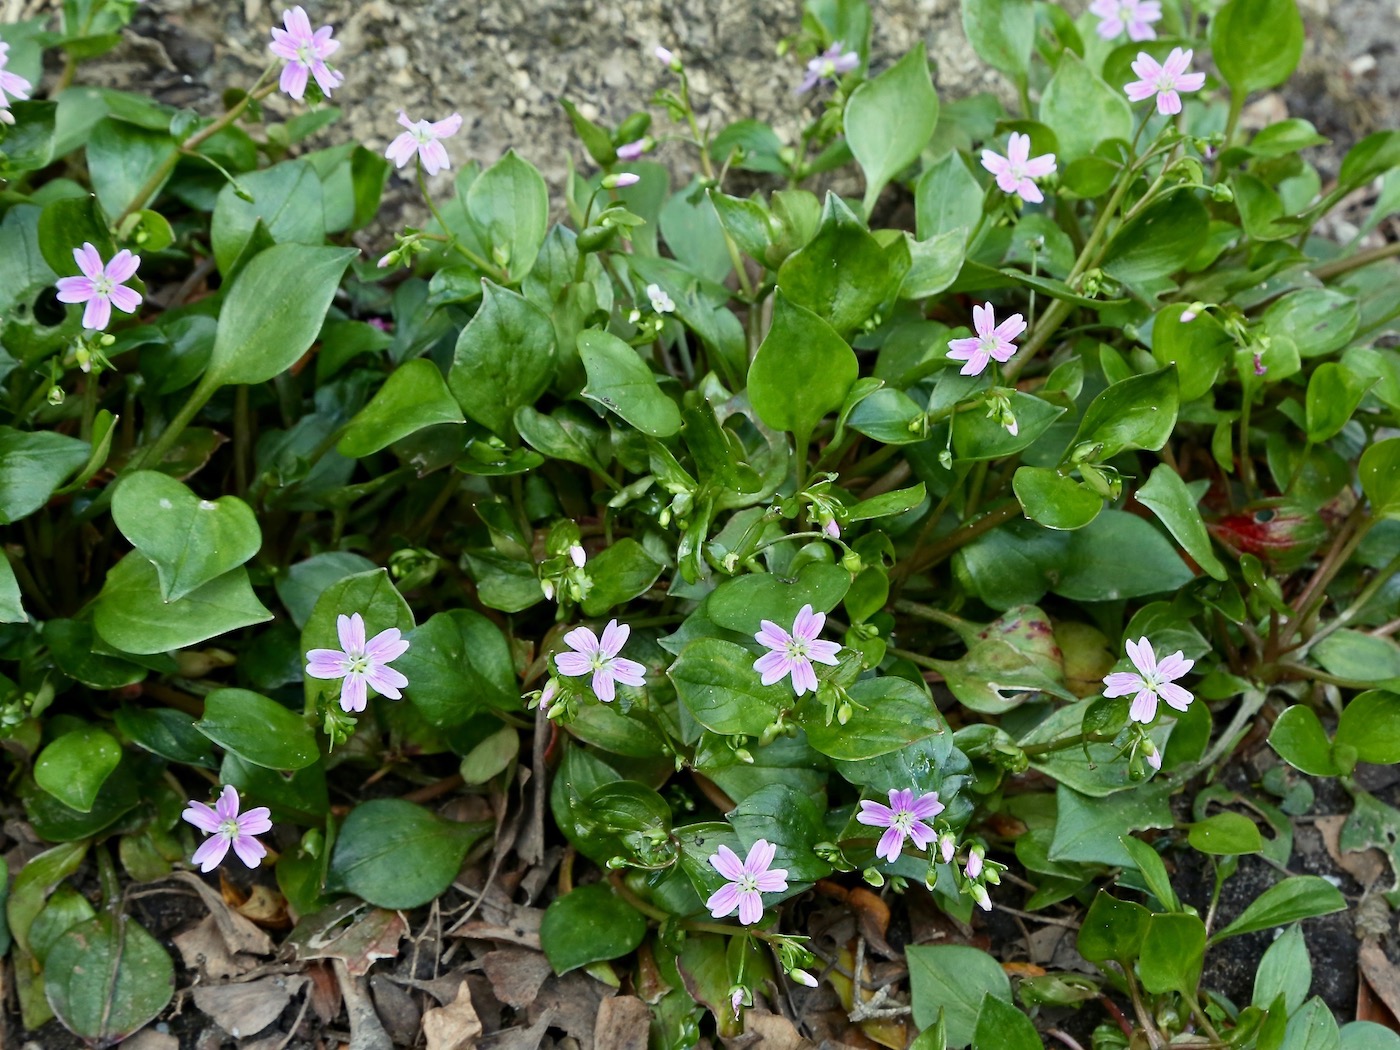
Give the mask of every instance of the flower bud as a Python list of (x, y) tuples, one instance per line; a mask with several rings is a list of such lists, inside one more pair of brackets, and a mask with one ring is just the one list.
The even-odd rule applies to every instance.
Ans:
[(640, 176), (630, 172), (621, 172), (603, 177), (601, 184), (604, 189), (623, 188), (634, 185), (640, 181)]
[(818, 982), (816, 978), (805, 970), (799, 968), (795, 968), (789, 971), (789, 976), (796, 982), (808, 987), (814, 988), (818, 986)]

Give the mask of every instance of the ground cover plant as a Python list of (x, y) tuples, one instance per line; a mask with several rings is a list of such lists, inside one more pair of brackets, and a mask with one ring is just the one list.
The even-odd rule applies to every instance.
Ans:
[[(21, 1026), (107, 1046), (178, 1010), (173, 940), (148, 917), (163, 894), (198, 894), (228, 958), (273, 953), (264, 927), (284, 932), (278, 963), (199, 973), (193, 1000), (227, 1029), (253, 1019), (214, 994), (282, 980), (262, 1024), (336, 1023), (343, 992), (352, 1046), (390, 1045), (357, 981), (413, 934), (405, 985), (441, 1004), (404, 1041), (464, 1047), (496, 1029), (589, 1040), (524, 997), (485, 1019), (469, 982), (415, 969), (424, 940), (539, 947), (554, 972), (640, 1003), (644, 1043), (676, 1049), (777, 1031), (899, 1048), (1165, 1047), (1384, 1050), (1400, 1037), (1313, 996), (1307, 921), (1352, 907), (1388, 932), (1397, 878), (1384, 868), (1355, 894), (1293, 866), (1294, 823), (1324, 790), (1347, 803), (1341, 850), (1394, 852), (1400, 822), (1371, 768), (1400, 761), (1399, 243), (1367, 239), (1400, 208), (1400, 131), (1364, 137), (1325, 180), (1308, 157), (1325, 142), (1303, 118), (1242, 131), (1245, 103), (1293, 73), (1305, 33), (1293, 0), (1097, 1), (1082, 15), (1030, 0), (964, 0), (968, 46), (1006, 79), (1007, 94), (940, 99), (922, 47), (883, 69), (868, 68), (872, 15), (861, 0), (807, 0), (784, 57), (810, 122), (794, 143), (754, 120), (711, 126), (679, 52), (637, 55), (662, 86), (615, 128), (573, 109), (575, 170), (559, 198), (521, 156), (476, 157), (453, 112), (384, 114), (387, 151), (335, 140), (343, 66), (363, 61), (298, 6), (270, 27), (268, 70), (207, 115), (82, 83), (82, 61), (114, 46), (130, 0), (68, 0), (58, 17), (0, 26), (0, 661), (0, 728), (10, 849), (0, 941)], [(1212, 985), (1212, 958), (1260, 932), (1245, 993)], [(1340, 202), (1377, 185), (1376, 203), (1348, 242), (1322, 235)], [(375, 220), (387, 185), (417, 187), (414, 224), (394, 234)], [(1050, 966), (1018, 958), (1016, 925), (1062, 937)], [(659, 145), (693, 150), (703, 174), (681, 187), (653, 156)], [(262, 105), (275, 92), (297, 103), (284, 122)]]

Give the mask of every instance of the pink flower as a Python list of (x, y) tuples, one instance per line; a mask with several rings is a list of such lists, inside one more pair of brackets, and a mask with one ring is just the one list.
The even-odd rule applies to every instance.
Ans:
[(606, 176), (601, 180), (601, 186), (606, 189), (621, 188), (629, 187), (640, 182), (640, 176), (631, 172), (622, 172)]
[(835, 540), (840, 538), (841, 534), (841, 530), (838, 522), (833, 518), (825, 523), (823, 530), (828, 537)]
[(941, 859), (945, 864), (951, 863), (956, 853), (957, 847), (957, 842), (956, 838), (951, 831), (946, 831), (939, 839), (939, 848)]
[(731, 1008), (736, 1021), (740, 1016), (741, 1008), (747, 991), (741, 986), (737, 986), (731, 991), (730, 1000)]
[(558, 654), (554, 660), (560, 673), (574, 678), (592, 674), (591, 684), (596, 697), (604, 703), (615, 700), (615, 682), (639, 688), (645, 684), (645, 666), (639, 662), (617, 656), (630, 635), (630, 625), (621, 625), (613, 618), (604, 629), (601, 640), (588, 627), (578, 627), (564, 636), (564, 641), (572, 651)]
[(838, 77), (854, 70), (860, 65), (859, 54), (853, 51), (842, 53), (843, 43), (837, 40), (824, 52), (809, 61), (804, 78), (794, 93), (801, 94), (811, 90), (823, 81), (834, 82)]
[(1137, 641), (1126, 640), (1126, 649), (1137, 672), (1111, 672), (1104, 680), (1105, 685), (1104, 696), (1110, 698), (1136, 694), (1130, 709), (1130, 719), (1144, 724), (1152, 722), (1156, 716), (1159, 698), (1176, 710), (1185, 712), (1193, 699), (1193, 694), (1173, 682), (1186, 675), (1195, 662), (1185, 658), (1182, 652), (1178, 651), (1166, 657), (1159, 663), (1149, 640), (1145, 637)]
[(192, 863), (199, 865), (204, 874), (214, 870), (224, 859), (231, 844), (239, 858), (250, 868), (256, 868), (268, 850), (253, 836), (268, 832), (271, 828), (270, 811), (264, 807), (254, 808), (240, 815), (238, 791), (230, 784), (223, 788), (214, 808), (192, 799), (181, 817), (210, 836), (193, 854)]
[(616, 152), (618, 158), (627, 161), (635, 160), (642, 156), (650, 147), (652, 141), (646, 137), (639, 139), (617, 147)]
[(1195, 319), (1198, 314), (1192, 310), (1186, 310), (1180, 316), (1179, 321), (1182, 323), (1189, 323)]
[(861, 811), (855, 819), (862, 824), (887, 828), (877, 844), (876, 856), (892, 863), (898, 859), (906, 837), (912, 840), (916, 848), (922, 852), (936, 837), (936, 831), (923, 821), (942, 812), (945, 807), (939, 800), (936, 792), (929, 792), (916, 799), (911, 789), (893, 789), (888, 792), (889, 806), (868, 800), (861, 800)]
[(760, 673), (762, 685), (771, 685), (790, 675), (796, 695), (817, 690), (818, 685), (812, 661), (830, 665), (838, 665), (837, 654), (842, 647), (837, 643), (818, 639), (825, 621), (825, 614), (814, 613), (811, 604), (802, 607), (795, 619), (791, 634), (772, 621), (765, 619), (761, 621), (761, 630), (754, 635), (757, 641), (772, 650), (755, 661), (753, 668)]
[(8, 56), (9, 45), (0, 41), (0, 109), (7, 109), (10, 101), (7, 95), (14, 99), (24, 100), (29, 98), (32, 85), (28, 80), (16, 74), (6, 71)]
[(1125, 29), (1130, 39), (1136, 41), (1155, 39), (1156, 35), (1151, 23), (1159, 21), (1162, 16), (1160, 0), (1093, 0), (1088, 9), (1101, 20), (1095, 29), (1103, 40), (1112, 40), (1122, 35)]
[(400, 111), (397, 119), (399, 124), (407, 130), (397, 136), (386, 150), (386, 156), (394, 162), (398, 168), (403, 168), (417, 154), (427, 174), (431, 176), (450, 167), (450, 159), (440, 140), (455, 135), (462, 125), (462, 117), (457, 112), (442, 121), (432, 122), (424, 120), (410, 121), (404, 112)]
[(547, 681), (541, 692), (539, 700), (539, 708), (547, 714), (557, 695), (558, 689), (558, 683), (556, 679), (551, 676)]
[(770, 869), (776, 852), (775, 846), (760, 838), (751, 847), (744, 862), (740, 862), (736, 854), (728, 846), (720, 845), (717, 852), (709, 857), (709, 863), (729, 882), (706, 900), (706, 905), (714, 918), (724, 918), (737, 910), (740, 923), (747, 925), (754, 924), (762, 918), (763, 906), (760, 894), (766, 892), (782, 892), (787, 890), (786, 869)]
[(399, 628), (390, 628), (381, 632), (366, 643), (365, 624), (359, 612), (349, 616), (339, 615), (337, 619), (338, 634), (342, 649), (313, 649), (308, 652), (306, 673), (315, 678), (324, 680), (343, 679), (339, 705), (347, 712), (359, 712), (365, 710), (367, 703), (367, 685), (390, 699), (401, 699), (400, 690), (408, 684), (407, 677), (387, 665), (408, 650), (410, 643), (402, 638)]
[(1039, 203), (1043, 201), (1043, 195), (1032, 179), (1046, 176), (1056, 171), (1056, 160), (1054, 154), (1047, 154), (1034, 158), (1029, 158), (1030, 140), (1028, 135), (1012, 132), (1008, 142), (1008, 153), (1005, 158), (989, 149), (983, 149), (981, 164), (985, 169), (995, 175), (998, 186), (1005, 193), (1014, 193), (1027, 203)]
[(1194, 92), (1204, 87), (1205, 73), (1185, 73), (1194, 52), (1177, 47), (1172, 50), (1165, 63), (1160, 64), (1145, 52), (1140, 52), (1131, 67), (1142, 79), (1125, 85), (1124, 89), (1131, 101), (1138, 102), (1156, 94), (1158, 112), (1163, 115), (1174, 115), (1181, 112), (1182, 104), (1178, 91)]
[(333, 29), (329, 25), (313, 31), (306, 13), (299, 4), (283, 14), (285, 29), (275, 27), (271, 30), (273, 41), (269, 46), (274, 54), (287, 61), (280, 78), (280, 89), (297, 101), (303, 100), (309, 77), (314, 76), (322, 92), (328, 97), (343, 82), (343, 75), (330, 68), (324, 61), (340, 47), (339, 42), (332, 39)]
[(675, 63), (675, 57), (672, 51), (662, 46), (657, 46), (654, 50), (654, 54), (658, 61), (664, 65), (669, 67), (673, 67)]
[(948, 358), (966, 362), (959, 372), (964, 375), (980, 375), (991, 359), (1004, 363), (1012, 357), (1017, 349), (1012, 341), (1025, 331), (1027, 326), (1021, 314), (1014, 314), (997, 326), (992, 306), (989, 302), (980, 307), (973, 306), (973, 321), (977, 336), (949, 341)]
[(97, 250), (91, 243), (85, 242), (80, 249), (73, 249), (74, 258), (83, 275), (60, 278), (57, 282), (57, 298), (63, 303), (87, 303), (81, 325), (87, 330), (103, 330), (109, 325), (112, 305), (126, 313), (134, 313), (142, 301), (141, 295), (123, 284), (134, 276), (140, 264), (140, 257), (123, 248), (105, 266)]
[(970, 880), (976, 880), (983, 870), (983, 854), (981, 848), (973, 845), (969, 852), (965, 867), (965, 875)]

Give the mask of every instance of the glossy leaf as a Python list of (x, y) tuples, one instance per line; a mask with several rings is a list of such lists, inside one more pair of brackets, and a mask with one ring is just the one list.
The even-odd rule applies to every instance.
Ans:
[(39, 786), (72, 809), (85, 813), (90, 811), (103, 784), (121, 761), (121, 747), (111, 735), (95, 726), (84, 726), (61, 735), (46, 746), (35, 759), (34, 777)]
[(1054, 129), (1059, 147), (1056, 157), (1061, 170), (1071, 163), (1092, 154), (1098, 144), (1110, 139), (1129, 140), (1133, 132), (1132, 110), (1123, 92), (1112, 87), (1095, 74), (1077, 54), (1067, 51), (1062, 58), (1042, 97), (1039, 111), (1040, 119)]
[(236, 688), (215, 689), (206, 697), (203, 717), (193, 727), (224, 749), (257, 766), (279, 770), (299, 770), (314, 764), (321, 757), (312, 727), (306, 720), (282, 705), (258, 693)]
[(1334, 745), (1354, 748), (1359, 761), (1377, 764), (1388, 764), (1400, 762), (1400, 695), (1387, 690), (1369, 690), (1356, 696), (1349, 701), (1342, 713), (1335, 736)]
[(578, 336), (578, 350), (589, 379), (582, 395), (603, 406), (645, 434), (660, 438), (670, 437), (681, 429), (681, 413), (676, 404), (660, 389), (656, 376), (634, 348), (607, 332), (588, 330)]
[(1267, 739), (1274, 750), (1291, 765), (1303, 772), (1316, 776), (1336, 776), (1341, 773), (1331, 755), (1331, 744), (1315, 712), (1305, 705), (1297, 704), (1284, 710), (1275, 723)]
[(1309, 918), (1345, 910), (1346, 902), (1339, 890), (1326, 880), (1318, 876), (1304, 875), (1290, 877), (1264, 891), (1233, 921), (1212, 936), (1212, 943), (1234, 936), (1283, 925)]
[(1246, 816), (1227, 810), (1190, 825), (1187, 837), (1191, 846), (1201, 852), (1218, 856), (1229, 856), (1256, 853), (1263, 851), (1263, 839), (1256, 824)]
[(0, 426), (0, 524), (9, 524), (27, 516), (44, 505), (61, 484), (87, 461), (89, 450), (88, 443), (50, 431), (26, 432)]
[(1090, 523), (1104, 507), (1104, 499), (1087, 487), (1053, 468), (1023, 466), (1018, 468), (1013, 478), (1014, 491), (1027, 517), (1048, 528), (1064, 530), (1078, 529)]
[(548, 192), (543, 178), (533, 166), (511, 150), (473, 181), (465, 196), (467, 214), (479, 237), (490, 249), (493, 260), (505, 268), (510, 284), (518, 283), (530, 272), (546, 236), (549, 214)]
[(1136, 959), (1140, 951), (1152, 913), (1142, 906), (1133, 902), (1119, 900), (1100, 890), (1091, 905), (1079, 929), (1077, 946), (1080, 953), (1086, 960), (1099, 963), (1114, 961), (1126, 967)]
[(991, 955), (970, 946), (934, 944), (910, 946), (906, 951), (909, 969), (911, 1000), (914, 1021), (922, 1028), (932, 1025), (942, 1010), (949, 1046), (967, 1047), (974, 1035), (984, 996), (989, 994), (1011, 1003), (1010, 984), (1005, 972)]
[(520, 686), (515, 673), (509, 642), (488, 618), (468, 608), (438, 613), (406, 634), (411, 646), (393, 665), (409, 679), (408, 698), (430, 725), (445, 727), (460, 725), (485, 710), (508, 710), (520, 704)]
[(214, 347), (201, 387), (266, 382), (292, 366), (309, 348), (320, 330), (341, 277), (357, 250), (283, 243), (260, 252), (243, 267), (224, 299)]
[(1200, 978), (1206, 945), (1206, 931), (1201, 919), (1194, 915), (1182, 913), (1153, 914), (1148, 923), (1137, 965), (1138, 974), (1145, 989), (1155, 995), (1174, 991), (1186, 996), (1193, 996)]
[(605, 883), (595, 883), (577, 888), (551, 902), (540, 923), (540, 942), (555, 974), (562, 974), (589, 964), (618, 958), (634, 950), (646, 936), (648, 922), (640, 913), (616, 896)]
[(696, 722), (716, 733), (758, 736), (774, 721), (779, 711), (793, 700), (792, 688), (787, 680), (772, 686), (761, 686), (759, 672), (753, 669), (755, 654), (734, 643), (712, 638), (701, 638), (688, 644), (668, 670), (678, 696)]
[(1178, 393), (1175, 367), (1169, 367), (1146, 375), (1133, 376), (1113, 384), (1097, 396), (1085, 412), (1071, 447), (1086, 450), (1092, 462), (1102, 462), (1127, 449), (1159, 450), (1171, 435), (1177, 417)]
[[(220, 273), (227, 279), (233, 275), (249, 244), (254, 242), (256, 229), (260, 224), (264, 234), (277, 244), (293, 243), (320, 247), (326, 234), (321, 181), (312, 165), (303, 160), (282, 162), (269, 168), (240, 175), (237, 186), (231, 183), (225, 184), (215, 203), (210, 228), (211, 243)], [(248, 200), (238, 194), (238, 188), (253, 199)]]
[(110, 570), (94, 608), (93, 628), (105, 641), (123, 652), (148, 655), (183, 648), (241, 628), (272, 619), (272, 615), (258, 600), (252, 590), (246, 570), (238, 567), (203, 585), (176, 601), (164, 600), (155, 566), (137, 551), (127, 555)]
[(1313, 443), (1321, 443), (1336, 435), (1346, 425), (1373, 383), (1372, 379), (1357, 375), (1339, 362), (1329, 361), (1318, 365), (1309, 379), (1306, 397), (1306, 429), (1308, 440)]
[(327, 874), (327, 889), (351, 893), (376, 906), (394, 909), (414, 908), (427, 903), (447, 889), (456, 875), (468, 850), (492, 832), (494, 822), (464, 823), (440, 818), (427, 809), (399, 799), (375, 799), (356, 805), (339, 829)]
[(123, 477), (112, 500), (112, 518), (126, 539), (155, 566), (165, 601), (176, 601), (255, 557), (263, 541), (256, 517), (248, 505), (231, 494), (212, 501), (201, 499), (180, 482), (158, 471), (141, 470)]
[(1155, 467), (1147, 482), (1134, 494), (1134, 499), (1152, 511), (1182, 547), (1203, 570), (1219, 581), (1228, 578), (1225, 567), (1211, 546), (1211, 540), (1195, 501), (1185, 483), (1170, 465), (1163, 463)]
[(513, 437), (513, 416), (519, 407), (533, 405), (553, 380), (556, 357), (553, 326), (548, 316), (523, 296), (483, 279), (483, 302), (458, 338), (446, 384), (465, 414), (503, 438)]
[(1392, 437), (1372, 444), (1363, 451), (1359, 463), (1358, 472), (1361, 485), (1375, 515), (1379, 517), (1400, 518), (1400, 437)]
[(889, 254), (862, 224), (857, 216), (834, 194), (829, 194), (823, 210), (821, 224), (814, 237), (785, 261), (778, 273), (778, 287), (791, 304), (812, 312), (840, 333), (848, 332), (864, 322), (881, 303), (897, 293), (904, 271), (896, 269)]
[(380, 450), (407, 436), (430, 426), (466, 422), (436, 364), (424, 357), (406, 362), (391, 374), (370, 402), (351, 420), (337, 445), (339, 454), (352, 458), (362, 458)]
[(749, 398), (760, 418), (771, 427), (795, 434), (801, 447), (824, 416), (840, 408), (859, 371), (855, 355), (844, 339), (822, 318), (786, 298), (781, 291), (776, 295), (773, 322), (750, 366), (748, 380)]

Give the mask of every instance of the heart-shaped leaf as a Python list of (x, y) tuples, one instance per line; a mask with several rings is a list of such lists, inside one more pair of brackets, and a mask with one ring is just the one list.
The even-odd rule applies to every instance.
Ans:
[(233, 688), (217, 689), (206, 697), (204, 717), (193, 725), (195, 729), (223, 748), (260, 767), (281, 770), (299, 770), (314, 764), (320, 756), (312, 727), (302, 718), (276, 701), (251, 691)]
[(177, 601), (207, 583), (250, 560), (260, 550), (262, 539), (256, 516), (246, 503), (231, 495), (212, 501), (201, 499), (180, 481), (155, 471), (138, 471), (121, 480), (112, 501), (112, 514), (117, 527), (132, 545), (154, 565), (159, 578), (162, 597), (168, 602)]

